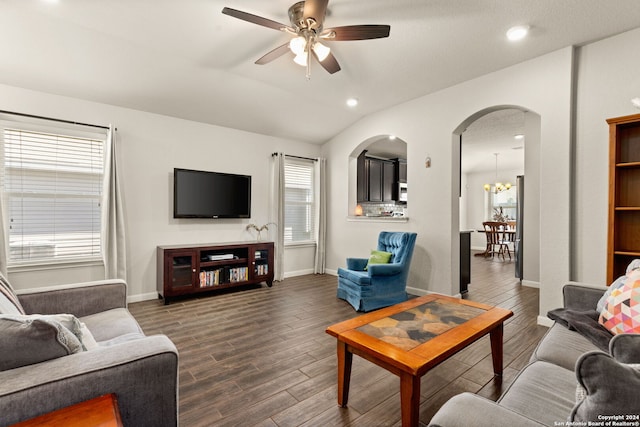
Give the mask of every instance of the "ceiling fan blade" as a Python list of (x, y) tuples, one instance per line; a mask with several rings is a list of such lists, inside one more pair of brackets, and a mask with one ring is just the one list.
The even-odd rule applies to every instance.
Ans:
[(339, 41), (362, 40), (388, 37), (390, 33), (390, 25), (354, 25), (352, 26), (348, 26), (336, 27), (324, 30), (321, 34), (320, 37), (329, 41)]
[(331, 74), (333, 74), (341, 70), (341, 68), (334, 55), (330, 52), (323, 62), (319, 60), (317, 54), (312, 49), (313, 55), (315, 58), (325, 70)]
[(257, 60), (254, 64), (262, 65), (266, 64), (278, 58), (291, 50), (289, 48), (289, 43), (286, 43), (272, 50)]
[(307, 18), (312, 18), (316, 21), (316, 25), (310, 28), (314, 29), (322, 26), (325, 16), (328, 4), (328, 0), (306, 0), (304, 3), (304, 7), (303, 18), (306, 23)]
[(265, 18), (245, 12), (230, 8), (224, 6), (222, 13), (245, 21), (266, 27), (278, 30), (283, 30), (289, 27), (288, 26), (269, 19)]

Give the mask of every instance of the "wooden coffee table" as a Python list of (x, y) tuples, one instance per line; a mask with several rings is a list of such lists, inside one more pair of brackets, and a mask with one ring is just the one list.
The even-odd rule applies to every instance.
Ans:
[(118, 408), (116, 396), (112, 394), (102, 396), (83, 402), (15, 424), (10, 427), (57, 427), (61, 426), (68, 427), (121, 427), (123, 426), (120, 414)]
[(427, 295), (369, 313), (328, 327), (326, 332), (337, 338), (338, 374), (338, 403), (342, 408), (347, 406), (353, 353), (382, 367), (400, 377), (402, 427), (419, 426), (420, 379), (425, 373), (454, 354), (485, 335), (490, 334), (494, 374), (501, 376), (503, 368), (503, 322), (514, 314), (510, 310), (440, 295)]

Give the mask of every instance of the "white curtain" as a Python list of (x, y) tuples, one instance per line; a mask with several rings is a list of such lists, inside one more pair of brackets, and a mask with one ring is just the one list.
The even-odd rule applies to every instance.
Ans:
[(270, 236), (275, 243), (274, 266), (274, 280), (281, 281), (284, 277), (284, 211), (285, 183), (285, 157), (284, 153), (275, 153), (272, 157), (272, 171), (271, 194), (270, 201), (271, 201), (269, 222), (276, 224), (276, 227), (272, 228), (273, 232), (270, 229)]
[(118, 173), (116, 129), (110, 126), (107, 136), (107, 144), (105, 152), (105, 169), (103, 185), (102, 228), (102, 250), (105, 269), (105, 278), (110, 279), (118, 278), (126, 281), (127, 277), (126, 260), (126, 250), (125, 229), (122, 196), (120, 185), (120, 177)]
[(8, 230), (6, 230), (7, 222), (5, 221), (7, 217), (6, 216), (5, 208), (7, 204), (4, 195), (4, 191), (0, 191), (0, 198), (3, 200), (0, 200), (0, 272), (6, 277), (8, 272), (7, 271), (7, 265), (9, 253), (8, 241), (7, 236)]
[(326, 261), (325, 257), (326, 245), (326, 208), (327, 204), (326, 195), (326, 159), (322, 158), (318, 158), (316, 163), (315, 170), (316, 194), (315, 231), (316, 249), (315, 258), (314, 273), (319, 274), (324, 274)]

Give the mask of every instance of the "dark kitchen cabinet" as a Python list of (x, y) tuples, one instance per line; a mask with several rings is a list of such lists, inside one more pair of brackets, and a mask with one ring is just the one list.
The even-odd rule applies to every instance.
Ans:
[(382, 202), (393, 201), (395, 193), (394, 190), (396, 178), (396, 164), (392, 161), (366, 156), (366, 151), (363, 151), (357, 159), (357, 202)]

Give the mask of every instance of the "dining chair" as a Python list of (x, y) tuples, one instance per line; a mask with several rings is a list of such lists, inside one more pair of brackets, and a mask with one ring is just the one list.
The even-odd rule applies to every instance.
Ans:
[(487, 244), (485, 252), (485, 256), (494, 256), (494, 254), (498, 254), (498, 256), (502, 256), (502, 259), (505, 260), (505, 250), (511, 261), (511, 255), (507, 240), (505, 239), (507, 227), (507, 223), (495, 221), (485, 221), (483, 224), (487, 241)]

